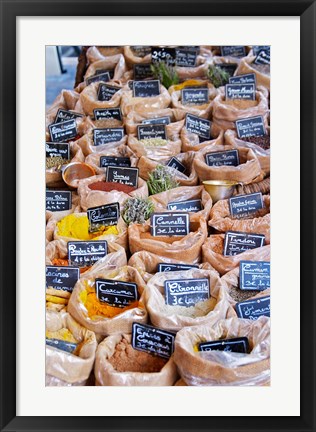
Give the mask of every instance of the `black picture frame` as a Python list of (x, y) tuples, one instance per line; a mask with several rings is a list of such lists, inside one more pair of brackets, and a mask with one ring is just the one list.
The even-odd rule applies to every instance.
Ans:
[[(199, 0), (195, 2), (184, 0), (156, 1), (129, 1), (113, 0), (93, 1), (67, 0), (62, 2), (46, 1), (0, 0), (1, 36), (1, 109), (0, 140), (1, 186), (0, 194), (1, 206), (0, 230), (1, 294), (0, 304), (1, 308), (1, 381), (0, 385), (1, 399), (0, 413), (1, 431), (66, 431), (70, 430), (87, 431), (111, 431), (146, 430), (165, 431), (198, 430), (231, 431), (235, 430), (286, 431), (315, 431), (315, 343), (316, 339), (315, 324), (316, 309), (315, 304), (315, 162), (315, 91), (315, 36), (316, 8), (315, 1), (293, 0), (262, 0), (225, 1)], [(26, 417), (16, 416), (16, 344), (15, 339), (16, 325), (15, 304), (16, 300), (15, 285), (16, 246), (13, 234), (16, 230), (16, 146), (16, 74), (16, 16), (106, 16), (109, 9), (112, 16), (162, 16), (195, 16), (199, 15), (210, 16), (300, 16), (301, 82), (301, 145), (300, 149), (301, 173), (301, 218), (300, 222), (301, 248), (301, 415), (297, 417), (202, 417), (119, 417), (42, 417)], [(292, 235), (298, 235), (298, 226), (294, 226)], [(290, 205), (296, 205), (294, 198)]]

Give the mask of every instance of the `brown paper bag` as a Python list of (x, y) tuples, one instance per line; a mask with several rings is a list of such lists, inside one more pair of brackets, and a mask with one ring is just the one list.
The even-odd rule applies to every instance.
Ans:
[(126, 147), (127, 139), (127, 135), (123, 136), (122, 140), (115, 142), (108, 142), (108, 143), (96, 146), (94, 145), (93, 136), (92, 130), (86, 134), (76, 141), (76, 143), (81, 149), (85, 157), (86, 157), (92, 153), (101, 154), (101, 155), (106, 152), (110, 153), (114, 155), (118, 152), (120, 152), (120, 149)]
[(217, 94), (217, 90), (215, 88), (212, 84), (208, 83), (207, 86), (209, 90), (209, 99), (208, 103), (201, 105), (186, 105), (182, 103), (181, 98), (181, 90), (175, 90), (176, 86), (170, 87), (169, 91), (171, 95), (171, 103), (173, 108), (179, 109), (185, 112), (185, 113), (189, 113), (203, 118), (210, 118), (211, 112), (212, 114), (213, 101)]
[(132, 46), (125, 45), (123, 49), (123, 51), (126, 63), (129, 67), (133, 67), (133, 65), (138, 64), (147, 64), (151, 63), (151, 53), (148, 54), (142, 57), (137, 55), (137, 51), (136, 53), (132, 48)]
[[(164, 117), (170, 117), (170, 123), (166, 127), (166, 133), (169, 139), (174, 141), (179, 139), (182, 128), (185, 122), (179, 119), (179, 115), (175, 109), (169, 108), (163, 108), (165, 109), (145, 110), (136, 112), (131, 111), (125, 119), (125, 125), (127, 134), (132, 135), (137, 135), (137, 126), (142, 124), (143, 120), (154, 119)], [(183, 118), (185, 114), (183, 111)]]
[(96, 174), (106, 174), (106, 167), (100, 167), (100, 157), (105, 156), (130, 157), (131, 167), (136, 167), (138, 162), (138, 158), (132, 152), (127, 145), (123, 144), (122, 145), (111, 148), (111, 146), (102, 151), (90, 153), (85, 159), (85, 163), (89, 164), (95, 170)]
[(76, 104), (79, 99), (79, 95), (76, 91), (70, 90), (62, 90), (58, 96), (55, 99), (46, 112), (46, 127), (54, 122), (56, 116), (59, 109), (68, 110), (74, 110)]
[(124, 116), (128, 115), (131, 111), (138, 112), (143, 112), (144, 110), (148, 110), (152, 111), (154, 110), (167, 108), (170, 104), (171, 99), (167, 89), (164, 86), (160, 85), (160, 93), (158, 96), (150, 97), (133, 97), (133, 92), (127, 84), (123, 89), (121, 103), (121, 109)]
[[(96, 109), (115, 108), (119, 107), (121, 102), (122, 90), (117, 91), (112, 97), (109, 101), (98, 101), (98, 89), (101, 82), (95, 82), (85, 87), (80, 94), (79, 101), (85, 114), (91, 117), (95, 116), (94, 115), (93, 110)], [(116, 82), (110, 81), (106, 84), (117, 86)]]
[(224, 145), (224, 138), (223, 140), (224, 135), (223, 131), (217, 132), (212, 133), (212, 125), (211, 127), (211, 139), (209, 140), (200, 142), (200, 138), (197, 134), (190, 132), (184, 127), (182, 128), (181, 133), (182, 148), (182, 152), (193, 151), (197, 152), (208, 146), (213, 145)]
[(99, 59), (90, 64), (85, 74), (85, 80), (88, 78), (98, 74), (100, 70), (114, 70), (114, 75), (112, 79), (114, 81), (119, 81), (123, 76), (127, 69), (125, 62), (124, 54), (116, 54), (111, 56), (107, 56)]
[(70, 210), (60, 211), (54, 212), (46, 210), (46, 240), (48, 241), (52, 241), (53, 239), (54, 230), (56, 225), (57, 221), (61, 220), (64, 217), (72, 213), (80, 213), (81, 211), (80, 203), (80, 199), (76, 192), (72, 191), (71, 193), (72, 201), (72, 206)]
[(254, 59), (255, 61), (256, 56), (247, 56), (241, 60), (235, 73), (235, 75), (241, 75), (246, 74), (253, 73), (257, 76), (256, 77), (257, 86), (262, 86), (270, 90), (270, 74), (259, 71), (261, 70), (256, 69), (256, 67), (253, 63)]
[(145, 145), (143, 141), (138, 139), (134, 136), (129, 134), (128, 141), (128, 146), (132, 152), (139, 158), (143, 156), (155, 161), (162, 161), (170, 158), (176, 155), (181, 152), (181, 139), (176, 140), (172, 140), (168, 138), (164, 144), (160, 146), (153, 146)]

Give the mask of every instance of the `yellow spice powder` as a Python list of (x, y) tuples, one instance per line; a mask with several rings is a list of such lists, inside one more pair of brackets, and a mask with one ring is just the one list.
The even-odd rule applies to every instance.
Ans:
[(105, 228), (95, 233), (89, 233), (89, 222), (87, 216), (74, 213), (67, 216), (60, 220), (57, 224), (58, 232), (57, 230), (59, 236), (74, 238), (80, 240), (85, 240), (98, 239), (100, 236), (112, 234), (117, 235), (119, 232), (116, 226), (103, 227)]
[(67, 328), (62, 328), (57, 331), (46, 331), (46, 338), (51, 339), (56, 339), (65, 341), (73, 343), (77, 343), (77, 341), (72, 334)]

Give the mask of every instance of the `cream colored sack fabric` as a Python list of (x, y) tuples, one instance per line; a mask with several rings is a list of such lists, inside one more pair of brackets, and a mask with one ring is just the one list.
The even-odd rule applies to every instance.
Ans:
[(213, 145), (224, 145), (224, 138), (223, 140), (224, 134), (222, 130), (218, 133), (212, 133), (212, 125), (211, 128), (211, 139), (209, 140), (200, 142), (200, 138), (197, 134), (190, 132), (184, 127), (182, 128), (181, 133), (182, 148), (182, 152), (193, 151), (197, 152), (208, 146)]
[[(91, 117), (94, 117), (93, 109), (115, 108), (119, 107), (121, 102), (122, 90), (118, 90), (112, 97), (109, 101), (98, 101), (98, 89), (101, 82), (92, 83), (84, 88), (80, 95), (79, 101), (85, 114)], [(115, 82), (110, 81), (106, 84), (117, 86)]]
[(123, 49), (123, 51), (126, 63), (129, 67), (133, 67), (133, 65), (138, 64), (147, 64), (151, 63), (151, 53), (148, 54), (144, 56), (140, 56), (133, 50), (132, 46), (125, 45)]
[(133, 91), (126, 85), (123, 89), (121, 104), (121, 108), (123, 115), (127, 115), (132, 111), (140, 113), (146, 110), (150, 110), (163, 109), (169, 107), (171, 99), (167, 89), (164, 86), (160, 85), (160, 93), (158, 96), (150, 97), (133, 97)]
[[(191, 105), (183, 104), (181, 98), (181, 90), (175, 90), (171, 87), (169, 91), (171, 95), (171, 99), (172, 107), (197, 116), (200, 117), (209, 119), (212, 112), (213, 101), (216, 96), (218, 92), (212, 84), (207, 84), (209, 91), (209, 99), (208, 103), (201, 105)], [(176, 88), (178, 87), (173, 86)]]
[(96, 146), (94, 145), (93, 134), (92, 130), (86, 134), (76, 141), (76, 143), (81, 149), (85, 157), (93, 153), (101, 155), (107, 152), (113, 155), (115, 155), (123, 149), (126, 148), (127, 139), (127, 135), (123, 136), (123, 137), (120, 141), (112, 142), (108, 142), (108, 143)]
[(142, 122), (150, 119), (154, 119), (164, 117), (170, 117), (170, 123), (166, 127), (166, 131), (168, 138), (174, 141), (179, 139), (182, 127), (183, 127), (184, 123), (182, 120), (185, 114), (183, 111), (183, 117), (179, 119), (179, 109), (178, 111), (171, 108), (163, 108), (165, 109), (146, 110), (135, 112), (131, 111), (125, 119), (125, 125), (127, 134), (132, 135), (137, 135), (137, 126), (143, 124)]
[(270, 74), (263, 72), (259, 71), (261, 70), (256, 69), (256, 65), (253, 65), (253, 61), (255, 60), (256, 56), (246, 56), (248, 57), (242, 59), (240, 62), (238, 67), (235, 73), (235, 75), (239, 75), (253, 73), (257, 76), (256, 77), (257, 86), (262, 86), (270, 90)]
[(85, 163), (89, 164), (94, 169), (97, 174), (102, 174), (106, 173), (106, 168), (100, 166), (100, 157), (105, 156), (130, 157), (131, 167), (137, 167), (138, 159), (125, 144), (120, 144), (122, 145), (112, 147), (110, 144), (105, 150), (91, 153), (85, 158)]

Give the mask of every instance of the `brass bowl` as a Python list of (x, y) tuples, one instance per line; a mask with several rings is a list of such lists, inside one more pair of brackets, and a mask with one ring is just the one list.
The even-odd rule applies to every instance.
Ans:
[(93, 176), (96, 174), (95, 170), (89, 165), (85, 163), (81, 162), (72, 162), (62, 167), (62, 178), (65, 183), (72, 189), (76, 189), (80, 180)]
[(213, 203), (217, 202), (217, 201), (230, 198), (233, 195), (235, 188), (239, 183), (237, 182), (226, 180), (208, 180), (202, 182), (206, 190), (210, 195), (212, 197)]

